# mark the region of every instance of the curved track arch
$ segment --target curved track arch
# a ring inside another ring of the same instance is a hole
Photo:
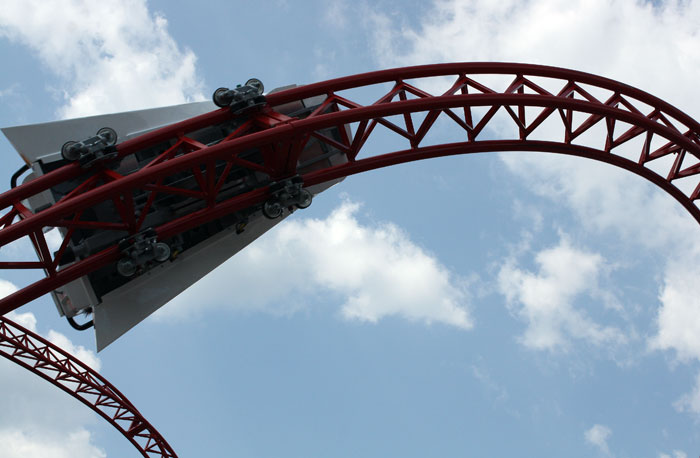
[[[26,329],[4,316],[0,316],[0,355],[16,363],[53,384],[91,408],[127,438],[144,457],[176,458],[177,456],[171,447],[155,428],[144,418],[128,399],[96,371],[67,352],[33,332]]]
[[[200,128],[230,120],[234,115],[227,109],[217,110],[146,134],[119,144],[116,149],[120,158],[170,139],[174,145],[137,172],[122,176],[106,168],[93,168],[83,184],[52,206],[34,214],[21,201],[62,182],[85,174],[78,164],[70,164],[0,195],[0,247],[21,238],[28,238],[41,256],[39,261],[0,261],[0,269],[42,269],[47,276],[0,300],[1,315],[119,258],[118,246],[111,247],[59,270],[58,266],[73,228],[85,227],[138,233],[142,228],[144,216],[157,194],[180,194],[204,201],[205,207],[155,228],[159,239],[165,239],[203,223],[265,201],[271,194],[267,186],[230,198],[218,198],[221,185],[233,167],[242,167],[267,174],[273,181],[297,175],[297,161],[306,143],[317,140],[347,153],[348,163],[303,174],[303,185],[307,186],[395,164],[442,156],[497,151],[539,151],[579,156],[610,163],[646,178],[673,196],[700,223],[700,124],[673,106],[643,91],[615,81],[590,74],[552,67],[506,63],[456,63],[392,69],[341,78],[268,94],[266,107],[249,117],[237,130],[216,145],[206,146],[186,136]],[[303,119],[291,118],[275,111],[275,107],[292,101],[318,96],[323,98],[320,107]],[[368,140],[382,129],[405,144],[393,152],[374,155],[367,151]],[[120,214],[119,221],[101,222],[82,219],[84,211],[103,201],[112,201]],[[445,144],[430,144],[427,135],[437,125],[455,127],[464,141]],[[186,190],[162,185],[167,176],[188,170],[197,180],[200,189]],[[44,234],[45,228],[61,227],[69,232],[58,252],[50,253]],[[336,141],[321,134],[322,128],[353,125],[353,134]],[[17,355],[28,355],[41,362],[41,347],[23,349],[9,358],[45,377],[37,368],[17,360]],[[239,157],[242,152],[257,147],[263,155],[263,165],[251,163]],[[141,212],[134,210],[133,191],[149,191],[149,201]],[[449,89],[435,95],[420,87],[428,80],[433,87],[435,77]],[[224,171],[216,172],[215,161],[225,161]],[[495,130],[504,134],[502,139],[487,138]],[[3,342],[22,342],[22,338],[3,338]],[[496,86],[494,79],[507,81]]]
[[[226,214],[263,202],[270,194],[267,186],[232,198],[217,200],[220,184],[233,167],[244,167],[267,174],[272,181],[296,175],[297,160],[306,142],[317,141],[331,145],[347,153],[348,163],[308,173],[302,176],[306,186],[374,169],[437,156],[499,151],[541,151],[581,156],[616,165],[646,178],[673,196],[700,223],[700,210],[696,203],[700,195],[700,124],[673,106],[643,91],[615,81],[586,73],[545,66],[499,63],[455,63],[393,69],[335,79],[267,95],[268,105],[220,143],[208,147],[187,137],[189,132],[233,118],[229,109],[220,109],[152,132],[119,144],[117,150],[120,158],[169,139],[176,144],[138,172],[123,176],[107,169],[96,169],[83,185],[51,207],[34,215],[20,201],[56,184],[84,173],[77,164],[68,165],[0,195],[0,246],[27,236],[42,256],[39,262],[0,262],[0,268],[43,269],[48,276],[0,300],[0,313],[5,313],[99,267],[116,261],[120,253],[115,245],[59,271],[57,267],[65,245],[52,255],[43,234],[44,228],[66,228],[86,227],[133,232],[141,231],[145,210],[135,215],[132,193],[136,189],[148,191],[153,199],[157,194],[183,194],[205,201],[206,207],[154,228],[162,240]],[[303,119],[290,118],[275,111],[273,107],[317,95],[325,99],[319,108]],[[405,144],[404,148],[391,153],[372,155],[363,147],[380,126]],[[426,137],[440,116],[453,125],[464,138],[463,142],[427,145]],[[120,221],[100,222],[81,220],[84,211],[101,201],[112,200],[121,213]],[[190,171],[198,179],[199,190],[184,190],[161,185],[166,177],[182,171]],[[354,135],[339,142],[322,135],[319,130],[351,123]],[[436,96],[420,88],[421,82],[437,77],[449,82],[449,89]],[[263,153],[264,165],[254,164],[238,157],[241,152],[258,147]],[[376,101],[362,103],[350,95],[363,91],[383,93]],[[488,127],[497,127],[507,138],[495,140],[485,138]],[[215,161],[226,161],[227,167],[219,174],[213,166]],[[508,81],[502,88],[489,83],[495,76]],[[636,141],[640,144],[631,156],[625,148]]]

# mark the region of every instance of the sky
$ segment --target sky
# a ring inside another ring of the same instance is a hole
[[[700,227],[673,198],[634,174],[589,160],[516,152],[443,158],[396,166],[351,177],[317,197],[311,207],[295,214],[97,355],[91,332],[76,332],[58,315],[50,297],[41,297],[10,316],[85,359],[127,396],[183,457],[212,456],[297,457],[541,456],[686,458],[700,454],[700,314],[696,310],[700,289]],[[545,64],[596,73],[646,90],[700,120],[700,93],[695,89],[700,68],[700,1],[533,0],[321,1],[202,2],[126,0],[4,0],[0,20],[0,125],[9,126],[208,99],[215,88],[260,78],[267,89],[399,66],[462,61],[497,61]],[[117,457],[138,455],[128,442],[82,404],[5,359],[0,362],[0,437],[2,457]],[[8,142],[0,137],[1,183],[22,165]],[[38,278],[26,272],[3,271],[0,294],[6,294]],[[0,250],[0,258],[34,255],[28,244],[18,243]],[[380,153],[398,148],[382,137],[373,146]],[[446,143],[456,133],[440,125],[436,131]],[[498,138],[498,125],[486,134]]]

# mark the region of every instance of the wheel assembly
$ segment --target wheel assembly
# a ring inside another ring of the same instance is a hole
[[[100,137],[107,146],[114,146],[117,142],[117,134],[115,130],[109,127],[103,127],[97,131],[97,136]]]
[[[251,87],[255,89],[258,95],[262,95],[264,91],[264,87],[263,82],[256,78],[250,78],[245,84],[245,86],[247,86]]]
[[[279,201],[275,200],[267,200],[263,205],[262,209],[263,215],[269,219],[275,219],[281,216],[283,212],[283,208]]]
[[[66,141],[61,148],[61,154],[64,159],[68,161],[75,161],[79,159],[80,155],[80,148],[77,141]]]
[[[309,207],[311,205],[313,197],[309,191],[305,189],[301,189],[298,196],[298,201],[295,206],[300,209],[304,209]]]
[[[231,103],[232,97],[227,94],[231,91],[227,88],[222,87],[215,90],[212,96],[212,100],[215,105],[221,108],[227,107]]]
[[[154,260],[158,262],[164,262],[170,258],[171,250],[168,244],[161,242],[157,242],[154,247]]]
[[[136,272],[137,268],[137,264],[133,260],[129,258],[123,258],[118,261],[117,265],[117,269],[118,273],[124,277],[129,277],[133,276]]]

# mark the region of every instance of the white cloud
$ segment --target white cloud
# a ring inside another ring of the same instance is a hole
[[[54,228],[47,231],[44,235],[49,249],[53,252],[57,251],[60,247],[63,241],[63,237],[58,228]]]
[[[521,178],[533,192],[554,202],[565,203],[573,212],[582,228],[593,234],[604,232],[615,234],[622,243],[629,247],[639,247],[661,260],[658,265],[647,266],[651,273],[660,277],[659,302],[649,306],[659,306],[655,323],[656,331],[650,335],[649,346],[653,349],[674,351],[680,360],[700,360],[700,320],[695,308],[700,288],[696,280],[700,272],[700,229],[697,223],[667,195],[639,178],[617,169],[581,159],[552,160],[533,155],[504,157],[505,162],[510,172]],[[623,262],[636,262],[633,258]]]
[[[16,95],[18,84],[16,83],[5,89],[0,89],[0,98]]]
[[[700,416],[700,372],[696,377],[695,385],[691,392],[684,395],[674,403],[674,407],[681,412],[687,412],[695,414]]]
[[[610,452],[609,447],[607,442],[612,433],[611,429],[604,425],[598,424],[594,424],[589,430],[585,431],[584,435],[587,442],[597,447],[604,453],[609,456]]]
[[[564,350],[569,346],[571,339],[580,339],[596,345],[607,343],[621,343],[625,341],[625,336],[619,329],[598,324],[574,307],[574,300],[581,296],[587,296],[595,299],[601,297],[598,285],[598,278],[605,265],[603,258],[599,255],[574,248],[564,236],[557,246],[538,252],[534,259],[540,271],[534,273],[518,268],[514,259],[507,260],[501,268],[498,277],[498,286],[501,293],[505,296],[510,308],[527,323],[527,328],[520,340],[524,345],[533,349],[548,350]]]
[[[200,80],[195,70],[196,57],[191,50],[181,50],[168,32],[166,19],[162,15],[149,13],[145,0],[108,0],[97,2],[45,0],[7,0],[0,11],[0,35],[30,47],[47,67],[62,79],[59,86],[66,100],[58,115],[62,117],[76,117],[102,113],[176,104],[202,98]]]
[[[61,96],[59,117],[74,117],[181,103],[204,98],[201,92],[201,81],[195,70],[196,57],[192,51],[181,49],[169,34],[165,18],[149,11],[145,0],[87,2],[80,0],[6,0],[0,9],[0,37],[27,46],[38,56],[43,65],[57,76],[55,85],[46,89]],[[105,453],[92,443],[93,439],[87,427],[100,419],[80,403],[47,382],[19,366],[0,357],[0,392],[12,395],[0,397],[0,428],[0,443],[3,457],[93,458],[104,457]],[[94,352],[73,343],[67,336],[50,329],[45,337],[98,371],[101,362]],[[36,319],[32,313],[12,313],[7,317],[36,332]],[[5,254],[33,253],[26,243],[17,243],[2,248]],[[16,286],[0,279],[0,297],[15,292]],[[1,98],[26,89],[19,83],[0,93]],[[49,243],[56,244],[56,235],[49,233]]]
[[[99,371],[101,367],[101,362],[95,352],[80,345],[75,345],[68,337],[63,334],[53,330],[50,330],[46,338],[52,343],[78,358],[81,361],[93,369]]]
[[[343,29],[347,27],[348,23],[348,16],[349,10],[352,6],[345,0],[328,0],[323,7],[323,24],[333,29]]]
[[[382,66],[413,65],[440,62],[476,61],[499,61],[522,62],[559,66],[592,72],[617,79],[650,90],[687,110],[700,110],[700,96],[687,89],[695,86],[695,75],[700,65],[700,57],[696,51],[699,38],[696,32],[696,25],[700,19],[700,6],[699,2],[669,1],[655,7],[649,2],[632,2],[621,0],[542,0],[527,2],[516,0],[435,0],[431,10],[422,16],[419,28],[407,27],[388,15],[373,13],[374,55]],[[678,70],[669,73],[669,67]]]
[[[684,451],[678,450],[674,450],[671,455],[665,453],[661,453],[659,454],[659,458],[687,458],[688,456]]]
[[[657,318],[658,332],[650,341],[651,348],[667,350],[674,349],[678,358],[683,360],[700,359],[700,315],[697,308],[700,295],[700,286],[697,281],[700,276],[700,255],[691,256],[671,261],[665,273],[664,283],[660,295],[660,299],[663,305],[659,308]],[[700,413],[700,401],[699,399],[697,413]]]
[[[693,91],[700,68],[700,37],[697,33],[697,24],[700,20],[700,1],[635,2],[620,0],[541,0],[526,2],[515,0],[434,0],[431,11],[422,16],[418,28],[407,27],[399,17],[373,13],[372,28],[375,59],[384,67],[444,62],[473,61],[524,62],[557,66],[590,72],[627,83],[656,95],[695,117],[700,119],[700,93]],[[518,153],[502,156],[507,168],[536,193],[572,210],[582,228],[592,233],[604,231],[617,235],[623,245],[646,250],[661,261],[647,267],[661,279],[659,301],[656,335],[650,338],[651,348],[673,350],[684,360],[700,359],[700,322],[692,309],[698,295],[696,278],[700,259],[700,234],[697,223],[672,198],[642,179],[608,165],[570,158]],[[544,136],[561,135],[561,127],[543,127]],[[493,133],[501,134],[506,128],[495,122]],[[521,280],[534,281],[535,277],[524,275]]]
[[[688,244],[686,237],[700,241],[700,234],[697,229],[698,224],[670,196],[639,177],[611,166],[579,158],[546,157],[547,155],[518,153],[514,154],[504,154],[502,158],[509,171],[523,180],[530,190],[540,196],[568,205],[585,229],[592,233],[612,232],[629,243],[656,250],[667,249],[678,243],[679,238]]]
[[[700,14],[700,2],[666,2],[655,8],[650,3],[600,0],[588,1],[542,0],[522,3],[516,0],[493,2],[486,0],[435,0],[430,14],[424,15],[418,29],[403,26],[390,17],[375,13],[377,37],[373,41],[376,59],[385,66],[466,61],[509,61],[544,64],[589,71],[641,87],[688,111],[700,113],[700,95],[687,90],[694,86],[694,76],[700,69],[700,57],[695,51],[700,44],[696,29]],[[669,241],[697,234],[697,223],[667,195],[644,180],[611,166],[586,160],[549,155],[517,153],[501,155],[509,171],[521,177],[537,194],[568,204],[590,231],[615,230],[623,237],[650,247],[667,249]],[[549,126],[545,123],[538,131],[542,137],[561,139],[561,124]],[[514,128],[509,120],[507,126],[495,120],[491,127],[498,133]],[[677,68],[681,65],[689,71],[667,72],[666,68]]]
[[[499,403],[505,403],[509,398],[509,394],[507,388],[506,388],[494,380],[486,368],[481,365],[471,365],[471,372],[475,379],[480,382],[489,396]]]
[[[0,298],[3,298],[15,292],[18,288],[12,283],[8,281],[1,279],[0,280]]]
[[[87,430],[79,429],[66,435],[50,434],[31,434],[18,429],[0,430],[0,440],[3,450],[3,457],[8,458],[103,458],[107,456],[104,451],[91,444],[91,435]]]
[[[62,457],[95,458],[107,456],[94,443],[88,428],[100,419],[89,409],[65,393],[36,375],[4,358],[0,358],[0,392],[7,394],[0,397],[0,412],[12,412],[12,415],[0,415],[0,444],[2,444],[2,456],[10,458],[33,457],[64,458]],[[95,353],[73,343],[62,334],[50,329],[47,338],[98,370],[101,363]],[[21,313],[11,312],[6,316],[11,320],[32,331],[37,332],[36,317],[31,313]]]
[[[274,313],[289,313],[306,301],[311,294],[321,292],[329,293],[341,303],[341,315],[347,319],[374,323],[386,317],[396,316],[412,321],[427,323],[442,323],[465,329],[472,328],[472,320],[465,306],[467,294],[462,284],[432,256],[413,243],[406,234],[393,224],[387,223],[371,226],[361,224],[356,217],[358,204],[345,202],[325,219],[303,219],[287,221],[268,233],[164,307],[158,316],[181,316],[195,312],[200,313],[207,307],[226,309],[267,310]],[[228,284],[225,293],[216,285]]]

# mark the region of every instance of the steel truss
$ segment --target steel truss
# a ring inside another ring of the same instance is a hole
[[[123,176],[105,167],[93,169],[81,185],[50,208],[32,214],[21,201],[64,181],[86,175],[77,163],[68,165],[0,195],[0,246],[27,236],[40,254],[39,262],[0,262],[0,269],[44,269],[46,277],[0,300],[0,313],[5,313],[119,258],[116,245],[58,270],[59,263],[74,228],[90,228],[138,233],[156,195],[175,194],[202,200],[207,206],[155,228],[159,239],[167,239],[195,226],[261,203],[269,197],[269,185],[231,198],[219,199],[220,188],[233,167],[241,167],[269,175],[271,182],[296,175],[297,161],[305,145],[313,139],[344,151],[350,162],[302,175],[305,186],[391,165],[439,156],[498,151],[539,151],[581,156],[613,164],[645,177],[672,195],[700,222],[700,210],[695,203],[700,195],[700,125],[686,114],[654,96],[624,84],[590,74],[536,65],[464,63],[394,69],[352,76],[305,86],[267,95],[269,106],[252,116],[224,140],[210,147],[189,138],[187,134],[203,127],[228,121],[233,115],[225,108],[187,120],[121,143],[116,149],[120,158],[171,139],[174,144],[144,168]],[[366,143],[379,125],[406,143],[407,148],[392,153],[360,156]],[[446,118],[461,132],[467,141],[424,146],[424,140],[440,115]],[[317,95],[326,96],[320,107],[304,119],[290,118],[275,111],[274,106]],[[83,212],[104,201],[112,201],[122,217],[111,222],[82,219]],[[500,110],[514,126],[512,138],[494,140],[482,139]],[[379,99],[368,105],[353,100],[341,93],[368,86],[383,87],[389,87]],[[438,96],[418,88],[421,79],[433,77],[452,78],[451,88]],[[187,170],[196,178],[199,188],[194,190],[162,185],[167,177]],[[42,230],[55,227],[64,228],[68,234],[59,250],[51,254]],[[339,142],[321,134],[321,130],[349,123],[354,126],[354,135]],[[549,138],[534,140],[541,126],[551,117],[559,120],[559,132]],[[634,160],[618,153],[622,145],[638,137],[644,141]],[[494,75],[511,76],[511,82],[502,90],[480,82]],[[261,150],[264,162],[261,166],[238,157],[241,153],[254,148]],[[132,194],[138,190],[150,193],[147,205],[136,213]],[[576,141],[587,134],[600,134],[598,148]],[[663,174],[651,167],[668,157],[673,157]],[[545,90],[539,80],[560,84],[557,91]],[[694,182],[679,189],[675,181],[693,177]],[[604,100],[591,94],[601,91],[608,94]],[[224,170],[215,168],[215,161],[225,161]],[[389,116],[399,116],[401,123],[389,120]],[[535,110],[529,120],[525,112]]]
[[[47,276],[0,300],[0,315],[10,311],[96,269],[119,260],[120,252],[116,245],[58,269],[72,233],[76,228],[117,230],[129,235],[140,232],[149,209],[158,195],[182,195],[204,202],[197,210],[154,228],[159,240],[165,240],[191,228],[253,206],[259,206],[271,196],[269,185],[232,197],[221,196],[220,188],[234,167],[267,174],[271,183],[297,175],[297,163],[306,144],[314,140],[343,151],[349,159],[346,164],[310,171],[301,176],[306,187],[350,175],[405,162],[450,155],[505,151],[540,151],[584,157],[609,163],[644,177],[673,196],[700,223],[700,210],[696,203],[700,195],[700,124],[666,102],[636,88],[591,74],[545,66],[501,63],[457,63],[393,69],[346,77],[299,87],[267,95],[267,106],[248,116],[232,134],[216,144],[204,145],[187,136],[199,129],[227,122],[235,116],[226,107],[117,144],[118,159],[168,141],[170,146],[147,166],[126,176],[99,165],[87,171],[74,162],[0,195],[0,247],[21,238],[29,238],[40,255],[40,261],[0,261],[0,269],[43,269]],[[50,207],[33,214],[21,201],[61,183],[81,177],[82,185]],[[303,119],[291,118],[274,110],[279,105],[315,96],[326,98],[317,109]],[[391,153],[373,154],[365,148],[370,137],[383,130],[404,144]],[[121,216],[117,221],[96,221],[82,218],[92,207],[111,200]],[[426,137],[435,126],[452,125],[464,141],[432,145]],[[165,185],[171,176],[184,172],[192,173],[199,187],[195,190]],[[52,254],[43,232],[51,228],[62,228],[68,233],[59,249]],[[338,141],[323,135],[323,129],[336,128],[343,134],[346,123],[352,125],[352,135]],[[449,88],[436,96],[420,87],[434,84],[436,78]],[[241,154],[254,148],[261,152],[263,164],[246,161]],[[136,210],[133,193],[149,193],[145,207]],[[15,355],[38,355],[42,352],[28,348]],[[508,80],[501,88],[492,83],[495,78]],[[82,373],[65,368],[66,378]],[[369,102],[356,99],[365,95],[376,94]],[[496,132],[504,136],[500,139],[488,138]],[[43,368],[43,361],[28,368]],[[85,402],[99,412],[98,405]],[[24,337],[6,341],[23,341]],[[215,167],[223,161],[226,167]]]
[[[24,328],[5,317],[0,315],[0,355],[16,363],[53,384],[82,402],[104,418],[133,444],[144,457],[176,458],[176,454],[167,442],[139,412],[128,399],[96,371],[70,354],[35,333]]]

